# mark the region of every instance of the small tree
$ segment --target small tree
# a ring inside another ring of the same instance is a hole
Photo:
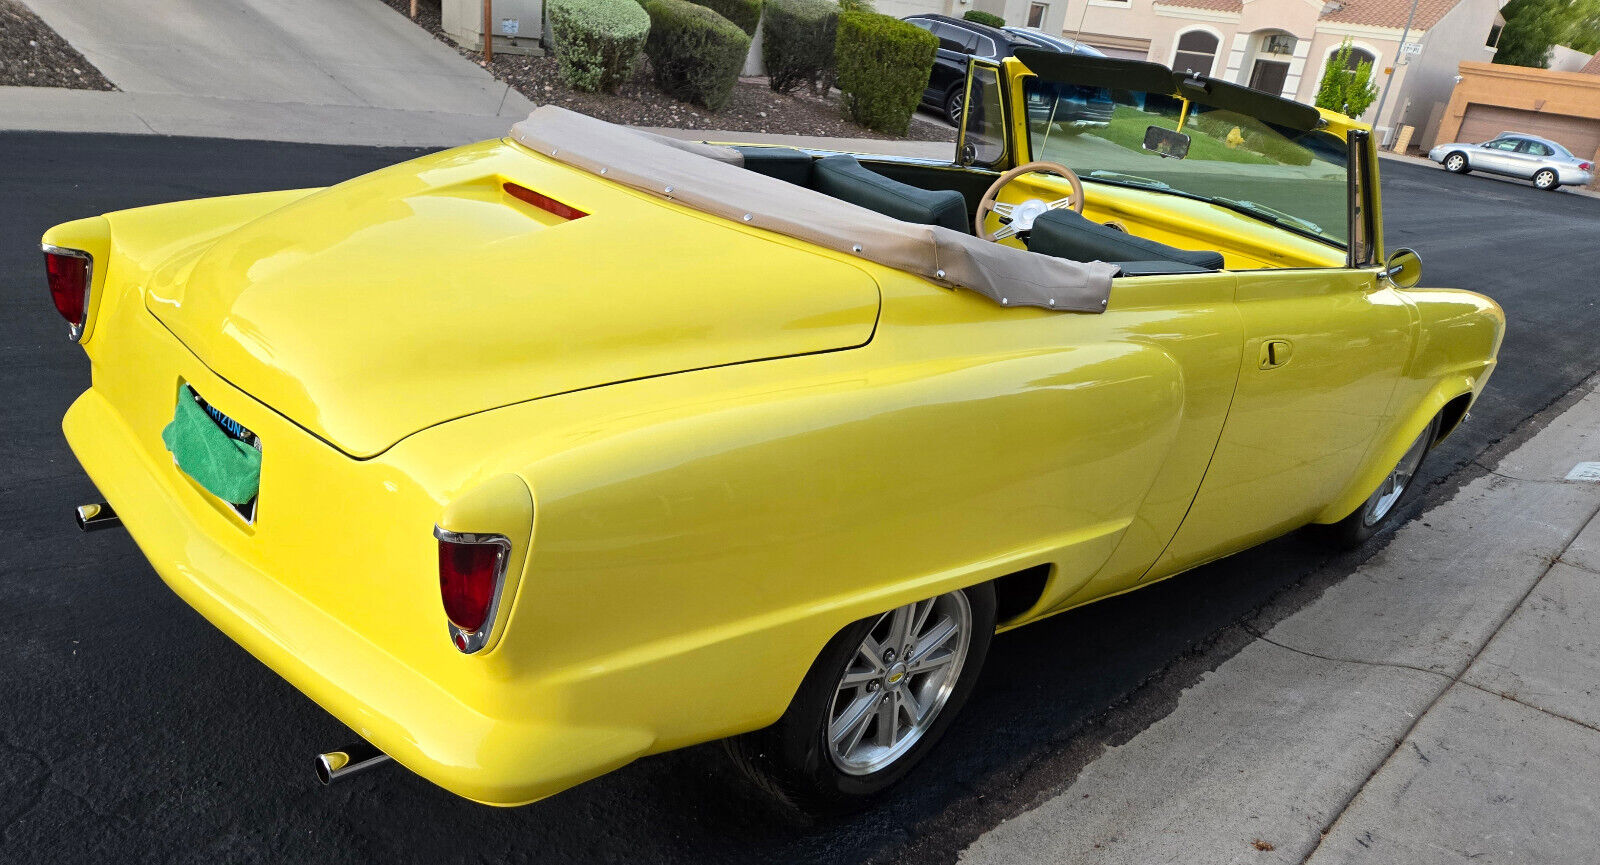
[[[1355,69],[1350,69],[1351,41],[1346,39],[1330,59],[1325,70],[1316,95],[1315,104],[1319,107],[1338,112],[1353,118],[1359,118],[1377,97],[1377,86],[1372,80],[1372,64],[1367,62],[1360,62]]]
[[[1003,17],[979,10],[969,10],[962,17],[966,20],[996,28],[1002,28],[1006,25]]]

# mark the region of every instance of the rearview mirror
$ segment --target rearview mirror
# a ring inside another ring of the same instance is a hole
[[[1421,270],[1420,258],[1414,250],[1407,248],[1400,248],[1390,254],[1385,264],[1384,276],[1403,289],[1413,288],[1420,282]]]
[[[1144,149],[1165,157],[1183,159],[1189,151],[1190,139],[1188,135],[1156,125],[1149,125],[1146,131],[1143,142]]]

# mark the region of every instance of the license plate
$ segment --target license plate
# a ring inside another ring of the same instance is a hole
[[[185,392],[192,395],[194,400],[219,429],[231,438],[252,447],[258,452],[262,452],[261,440],[254,432],[212,405],[190,385],[180,390],[180,400]],[[247,523],[254,524],[259,494],[244,504],[223,501]],[[174,454],[174,460],[182,470],[182,465]]]

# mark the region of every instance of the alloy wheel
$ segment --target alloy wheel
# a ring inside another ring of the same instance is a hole
[[[1427,450],[1428,441],[1433,429],[1432,424],[1418,436],[1394,468],[1368,500],[1363,521],[1365,525],[1372,526],[1383,520],[1399,501],[1413,478]]]
[[[1458,154],[1455,154],[1448,157],[1445,162],[1447,169],[1453,172],[1459,172],[1464,165],[1465,161],[1463,157]]]
[[[847,664],[835,688],[827,720],[828,751],[836,768],[849,775],[868,775],[886,768],[917,745],[948,702],[960,677],[973,636],[973,614],[966,593],[958,590],[932,599],[916,602],[884,614],[874,623]]]

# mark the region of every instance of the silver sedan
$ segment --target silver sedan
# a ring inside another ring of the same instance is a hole
[[[1552,191],[1566,185],[1586,185],[1594,180],[1593,162],[1575,156],[1560,144],[1545,138],[1517,132],[1504,132],[1492,140],[1481,143],[1452,143],[1436,146],[1428,154],[1430,159],[1441,164],[1451,172],[1464,174],[1474,170],[1531,180],[1537,188]]]

